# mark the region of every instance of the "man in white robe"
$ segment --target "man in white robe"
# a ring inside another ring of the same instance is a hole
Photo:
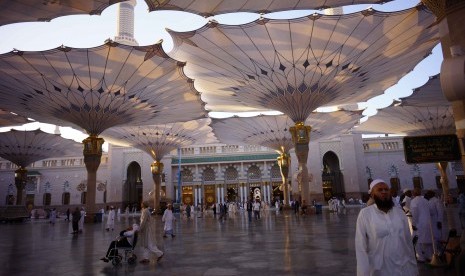
[[[439,248],[441,248],[442,234],[442,230],[444,214],[444,208],[443,204],[440,199],[436,196],[435,192],[431,190],[428,190],[425,195],[425,197],[428,201],[431,219],[431,223],[435,245],[436,252],[434,253],[439,253]]]
[[[173,224],[176,220],[176,219],[173,214],[172,210],[173,208],[171,204],[168,204],[167,209],[165,209],[162,219],[162,222],[164,222],[164,233],[163,237],[165,238],[168,236],[166,235],[171,235],[172,238],[176,237],[175,236],[173,228]]]
[[[115,220],[115,211],[113,206],[111,206],[107,217],[106,231],[110,231],[111,228],[112,232],[114,230]]]
[[[429,205],[427,200],[421,195],[421,191],[418,187],[413,190],[413,198],[410,204],[410,210],[412,214],[412,228],[414,232],[414,236],[418,236],[418,240],[416,245],[416,249],[417,257],[418,262],[428,262],[431,260],[433,253],[432,246],[431,219]]]
[[[369,192],[375,203],[361,210],[357,219],[356,227],[355,244],[357,264],[357,276],[364,276],[375,275],[380,276],[407,276],[418,275],[418,270],[415,258],[411,235],[406,216],[400,207],[394,207],[389,185],[384,181],[380,179],[376,179],[371,182]]]

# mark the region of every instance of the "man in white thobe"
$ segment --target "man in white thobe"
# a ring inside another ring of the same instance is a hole
[[[376,179],[371,182],[369,191],[370,195],[374,200],[374,204],[362,209],[359,214],[356,225],[355,245],[357,264],[357,276],[369,276],[373,275],[382,276],[407,276],[418,275],[418,270],[415,258],[411,235],[406,216],[400,207],[394,207],[389,185],[384,181],[380,179]]]
[[[442,230],[444,214],[444,208],[443,204],[440,199],[436,196],[435,192],[431,190],[428,190],[425,195],[425,197],[428,201],[431,219],[431,225],[433,233],[435,244],[436,253],[438,253],[439,249],[442,245],[441,246],[442,236]]]
[[[433,253],[432,246],[431,221],[430,211],[428,201],[421,195],[421,191],[418,187],[413,190],[413,198],[410,205],[410,210],[412,214],[412,228],[414,232],[414,236],[418,236],[418,240],[415,249],[416,247],[417,258],[418,262],[428,262],[431,260]]]

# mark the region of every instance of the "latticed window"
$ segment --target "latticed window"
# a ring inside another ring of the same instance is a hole
[[[258,166],[254,165],[252,165],[248,170],[247,175],[249,180],[250,179],[261,179],[261,172]]]
[[[413,177],[413,186],[414,188],[423,189],[423,184],[422,177],[418,176],[417,177]]]
[[[273,179],[276,178],[281,178],[281,176],[280,169],[278,164],[274,164],[271,168],[270,170],[271,174],[271,176]]]
[[[194,178],[192,173],[190,169],[186,168],[182,168],[184,169],[181,172],[181,178],[183,182],[192,182]]]
[[[206,181],[214,181],[216,179],[214,170],[212,168],[208,167],[204,169],[203,174],[203,180]]]
[[[49,193],[45,193],[43,196],[43,205],[46,206],[50,206],[51,204],[51,194]]]
[[[237,180],[238,178],[238,173],[237,169],[231,166],[229,166],[225,171],[225,179],[228,180]]]
[[[70,203],[70,193],[68,192],[66,192],[62,194],[62,204],[65,205],[69,205]]]

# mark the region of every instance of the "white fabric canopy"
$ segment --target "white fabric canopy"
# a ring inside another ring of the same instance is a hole
[[[456,131],[452,108],[450,104],[444,96],[441,89],[439,75],[430,78],[426,84],[414,90],[413,95],[401,99],[401,101],[379,111],[376,115],[369,117],[367,121],[363,123],[353,131],[359,133],[371,134],[376,133],[387,133],[413,136],[428,135],[454,134]]]
[[[13,23],[41,21],[48,21],[61,16],[81,14],[98,15],[106,8],[111,5],[126,0],[61,0],[57,1],[45,0],[0,0],[0,26]]]
[[[12,126],[25,124],[29,122],[27,118],[12,113],[6,110],[0,108],[0,127],[3,127]]]
[[[289,128],[295,125],[291,119],[286,115],[261,115],[256,117],[235,117],[223,119],[212,119],[212,125],[215,134],[221,142],[229,144],[261,145],[278,151],[282,153],[287,152],[294,146]],[[312,127],[310,135],[312,141],[317,141],[320,139],[330,139],[346,132],[352,128],[358,122],[361,117],[361,112],[345,111],[338,111],[334,112],[326,113],[313,112],[304,123]]]
[[[144,151],[151,155],[154,160],[160,161],[167,153],[180,147],[186,147],[195,144],[205,144],[218,142],[213,133],[209,124],[211,119],[208,118],[204,119],[194,120],[182,123],[178,123],[159,125],[154,125],[139,127],[115,127],[106,131],[101,135],[108,141],[117,144],[134,147]]]
[[[166,0],[162,1],[156,0],[145,0],[148,6],[150,11],[161,10],[173,10],[184,11],[199,14],[205,16],[236,12],[250,12],[267,13],[279,11],[294,10],[300,10],[319,9],[339,7],[348,5],[367,4],[376,4],[388,2],[392,0],[379,1],[381,0],[294,0],[290,1],[276,0],[194,0]]]
[[[231,112],[277,110],[289,116],[294,121],[304,121],[317,107],[361,102],[382,93],[415,67],[432,49],[439,42],[438,27],[434,23],[436,18],[422,5],[418,7],[398,12],[387,13],[370,10],[352,14],[336,16],[325,16],[318,14],[290,20],[274,19],[262,19],[243,25],[222,25],[212,21],[200,29],[190,32],[181,32],[169,31],[174,40],[174,50],[168,54],[179,60],[188,62],[185,69],[186,75],[194,79],[196,89],[200,91],[209,110]]]
[[[77,126],[92,134],[97,135],[107,128],[120,125],[138,125],[157,124],[191,120],[205,117],[206,113],[199,94],[193,87],[193,81],[184,76],[182,70],[184,64],[170,58],[164,52],[160,43],[146,46],[127,46],[109,41],[100,47],[81,49],[63,47],[41,52],[21,52],[17,51],[0,55],[0,108],[5,108],[38,121],[51,124]]]
[[[20,167],[28,167],[31,163],[47,158],[68,156],[72,155],[75,156],[82,152],[82,148],[81,144],[69,139],[62,138],[59,134],[51,134],[44,132],[39,129],[30,131],[13,130],[0,133],[0,157],[10,161]]]

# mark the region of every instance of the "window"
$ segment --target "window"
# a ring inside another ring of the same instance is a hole
[[[46,206],[50,206],[51,204],[51,194],[49,193],[45,193],[43,196],[43,205]]]
[[[423,184],[422,177],[416,176],[418,177],[413,177],[413,185],[414,189],[417,188],[421,189],[422,191],[423,187]]]
[[[81,204],[86,204],[86,192],[85,191],[81,193]]]
[[[70,193],[68,192],[66,192],[62,194],[62,205],[69,205],[70,203]]]

